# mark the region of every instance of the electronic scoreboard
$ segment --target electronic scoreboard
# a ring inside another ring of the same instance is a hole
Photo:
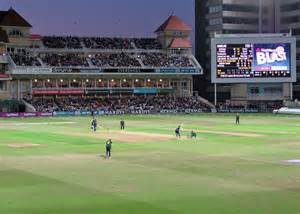
[[[254,82],[295,82],[295,51],[295,43],[292,37],[268,38],[225,38],[220,39],[215,37],[212,41],[212,81],[217,83]]]

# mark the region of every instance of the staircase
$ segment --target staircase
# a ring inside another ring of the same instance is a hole
[[[41,67],[43,67],[44,69],[45,65],[41,59],[42,58],[37,57],[37,59],[41,65]]]
[[[139,63],[140,63],[142,67],[146,67],[145,66],[143,62],[140,57],[136,57],[138,56],[134,57],[136,58]]]
[[[138,49],[133,41],[132,43],[131,41],[131,45],[134,49]]]
[[[35,107],[30,104],[31,103],[26,102],[23,98],[21,101],[25,106],[26,108],[26,112],[36,112],[36,109],[34,108]]]
[[[82,40],[81,42],[80,40],[80,43],[82,47],[82,49],[86,51],[87,49],[87,48]]]
[[[89,67],[95,67],[92,62],[90,58],[88,57],[86,57],[86,59],[88,63]]]
[[[196,59],[194,55],[190,55],[189,57],[192,61],[195,66],[202,69],[202,67]]]
[[[215,105],[210,102],[206,99],[200,96],[197,96],[197,97],[200,101],[208,106],[213,110],[217,109],[216,108]]]
[[[15,62],[13,60],[10,55],[11,54],[7,54],[7,59],[10,65],[13,65],[11,66],[15,68],[16,66]]]

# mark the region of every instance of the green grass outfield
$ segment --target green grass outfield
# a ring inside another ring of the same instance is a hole
[[[117,116],[97,118],[102,126],[96,134],[90,131],[90,118],[80,117],[17,119],[0,119],[0,214],[23,214],[68,213],[73,214],[106,213],[110,214],[119,213],[141,214],[150,213],[175,213],[232,214],[238,213],[259,214],[300,214],[300,165],[284,164],[281,160],[300,159],[300,117],[292,116],[274,116],[270,114],[241,114],[241,125],[235,126],[235,116],[231,114],[195,114],[189,115],[124,116],[126,123],[126,132],[119,131],[119,122],[122,117]],[[105,139],[112,136],[113,142],[112,159],[108,160],[103,159]],[[177,124],[183,124],[184,135],[180,141],[173,136]],[[199,137],[195,140],[187,139],[186,134],[189,129],[197,130]]]

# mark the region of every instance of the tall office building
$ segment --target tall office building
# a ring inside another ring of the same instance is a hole
[[[287,32],[291,31],[294,36],[296,37],[297,41],[297,83],[294,84],[294,98],[300,99],[300,0],[280,0],[280,32]]]
[[[257,33],[270,33],[279,32],[278,28],[280,20],[279,13],[279,0],[200,0],[195,0],[195,10],[196,18],[195,22],[196,36],[196,57],[203,67],[205,75],[200,81],[200,84],[194,84],[202,87],[200,91],[204,93],[202,94],[212,100],[212,87],[209,87],[210,79],[210,40],[214,35],[215,33],[220,34],[234,34]],[[219,91],[219,95],[221,99],[230,99],[230,87],[221,87]]]

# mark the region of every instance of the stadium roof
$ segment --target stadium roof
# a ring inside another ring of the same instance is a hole
[[[32,25],[28,23],[25,19],[12,8],[11,8],[7,11],[0,11],[0,26],[10,26],[27,27],[32,27]]]
[[[1,81],[6,80],[12,80],[12,77],[8,74],[0,74],[0,80],[3,80]]]
[[[174,38],[169,46],[169,48],[192,48],[191,42],[190,39],[186,38],[175,38],[175,40]]]
[[[31,40],[39,40],[43,37],[41,35],[35,34],[31,34],[30,37]]]
[[[164,31],[190,31],[192,30],[190,26],[189,26],[185,23],[178,17],[173,15],[171,15],[155,32],[156,33]]]

